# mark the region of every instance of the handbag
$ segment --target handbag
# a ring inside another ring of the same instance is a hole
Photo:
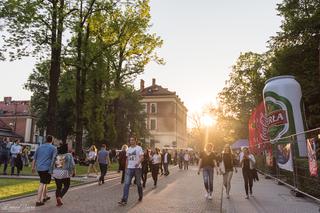
[[[53,171],[53,172],[52,176],[57,179],[61,179],[70,178],[70,176],[68,170],[63,169],[59,168],[55,168]]]

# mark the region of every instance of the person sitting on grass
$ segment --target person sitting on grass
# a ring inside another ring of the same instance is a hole
[[[57,148],[56,147],[52,145],[53,140],[53,136],[49,135],[48,135],[46,139],[46,143],[43,144],[36,150],[32,164],[32,173],[34,174],[37,169],[38,174],[40,177],[40,184],[38,190],[38,194],[36,204],[36,206],[40,206],[44,205],[44,201],[45,202],[51,198],[47,196],[47,185],[50,184],[53,166],[57,152]]]

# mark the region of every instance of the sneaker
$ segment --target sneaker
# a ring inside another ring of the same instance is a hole
[[[56,199],[57,203],[56,206],[62,206],[63,205],[62,198],[58,197]]]
[[[122,200],[118,202],[118,204],[123,206],[127,204],[127,202],[123,200]]]
[[[100,181],[98,181],[98,185],[102,185],[102,182]]]
[[[144,197],[139,197],[138,201],[141,202],[143,198]]]
[[[36,202],[36,207],[39,206],[43,206],[44,204],[44,202]]]
[[[209,194],[208,199],[211,200],[212,200],[212,196],[213,195]]]
[[[245,199],[249,199],[249,197],[250,196],[246,195]]]
[[[47,196],[47,197],[43,199],[43,202],[45,202],[51,199],[51,197]]]
[[[205,195],[206,200],[207,199],[209,195],[208,191]]]

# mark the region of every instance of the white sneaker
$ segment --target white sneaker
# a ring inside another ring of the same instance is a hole
[[[209,193],[207,192],[205,195],[206,200],[209,196]]]
[[[85,179],[86,179],[89,177],[87,176],[82,177]]]
[[[211,200],[212,200],[212,196],[213,195],[209,194],[208,199]]]

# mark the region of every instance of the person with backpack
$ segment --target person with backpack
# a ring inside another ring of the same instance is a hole
[[[58,151],[58,155],[56,157],[52,177],[53,175],[56,185],[56,202],[57,202],[56,206],[58,206],[58,207],[63,205],[63,203],[62,199],[67,192],[70,186],[70,178],[75,176],[76,171],[75,170],[75,164],[74,159],[71,153],[68,153],[68,149],[65,149],[65,145],[63,144],[59,147]]]
[[[51,176],[55,161],[55,158],[57,154],[57,149],[56,147],[52,145],[53,141],[53,136],[49,135],[48,135],[46,139],[46,143],[43,144],[36,150],[32,164],[32,173],[35,173],[36,169],[40,178],[40,184],[38,189],[38,193],[37,197],[36,206],[40,206],[45,205],[43,204],[51,198],[47,195],[47,185],[50,184],[51,180]]]

